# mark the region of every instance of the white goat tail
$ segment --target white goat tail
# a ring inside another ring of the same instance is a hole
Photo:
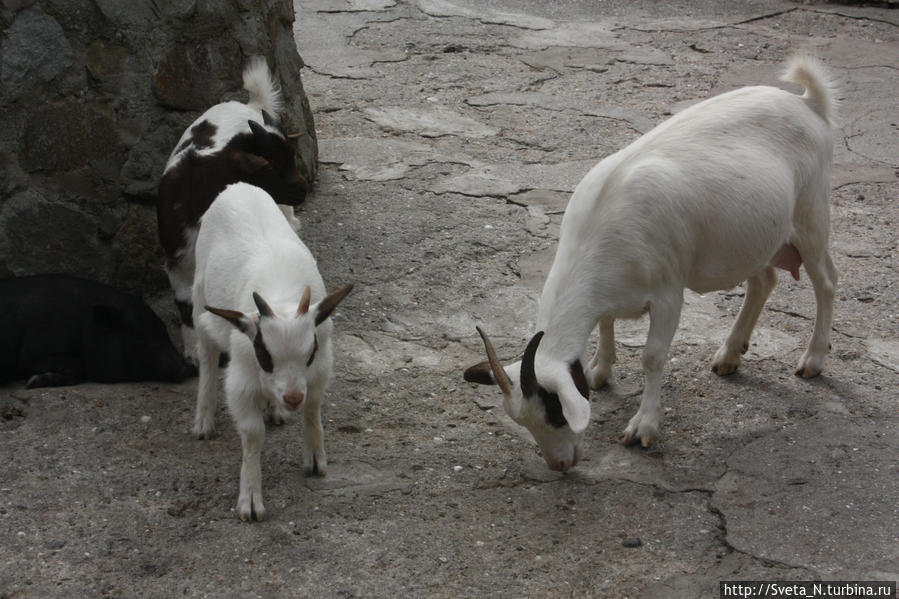
[[[251,58],[243,73],[243,88],[248,91],[250,96],[248,105],[259,110],[265,110],[273,116],[277,116],[282,108],[282,100],[280,87],[275,82],[264,57],[258,57]]]
[[[803,54],[798,54],[790,59],[780,80],[801,85],[806,89],[806,93],[803,97],[811,109],[826,121],[832,124],[838,105],[836,98],[837,86],[821,62],[811,56]]]

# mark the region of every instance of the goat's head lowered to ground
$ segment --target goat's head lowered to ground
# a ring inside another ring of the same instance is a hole
[[[484,342],[488,360],[468,368],[463,375],[466,381],[483,384],[498,385],[504,394],[504,406],[508,415],[517,423],[528,429],[538,444],[548,465],[552,470],[565,471],[577,464],[581,454],[581,442],[590,417],[589,389],[582,364],[577,360],[569,364],[538,351],[543,332],[536,333],[528,344],[521,361],[503,367],[487,335],[478,327],[478,331]]]

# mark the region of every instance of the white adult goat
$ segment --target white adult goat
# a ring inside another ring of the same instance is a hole
[[[325,298],[325,288],[314,259],[268,193],[247,183],[229,185],[203,215],[196,245],[196,270],[193,288],[194,322],[198,323],[199,381],[194,433],[207,439],[213,430],[219,356],[225,350],[230,356],[225,382],[226,402],[241,438],[243,453],[238,510],[241,519],[264,519],[265,511],[262,500],[260,455],[265,435],[264,415],[268,413],[280,418],[304,406],[305,442],[304,469],[311,474],[325,475],[327,466],[319,407],[332,372],[332,322],[328,317],[352,288],[350,284]]]
[[[649,313],[650,326],[643,357],[645,383],[639,408],[624,431],[623,442],[649,446],[658,434],[663,366],[680,317],[684,287],[703,293],[747,282],[744,304],[730,334],[714,356],[712,369],[721,376],[736,371],[762,308],[777,279],[775,267],[786,269],[796,278],[803,263],[816,292],[817,311],[813,336],[795,372],[806,379],[820,374],[829,346],[837,273],[828,251],[830,228],[829,195],[833,140],[830,118],[835,108],[834,88],[822,66],[807,56],[791,60],[782,79],[805,86],[803,97],[768,86],[746,87],[708,99],[679,113],[593,168],[577,186],[562,220],[559,246],[538,306],[537,330],[520,361],[503,368],[482,331],[489,360],[465,371],[466,381],[501,385],[509,415],[532,432],[550,468],[564,472],[578,462],[582,437],[590,418],[587,380],[594,389],[607,383],[615,359],[613,320]],[[600,348],[585,369],[588,337],[598,322]]]

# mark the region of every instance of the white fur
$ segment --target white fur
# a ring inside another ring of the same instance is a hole
[[[265,434],[264,415],[269,412],[279,418],[291,412],[284,396],[303,393],[306,450],[304,467],[324,475],[327,467],[319,407],[332,371],[331,319],[326,319],[316,327],[315,318],[326,290],[312,255],[297,236],[267,192],[242,182],[226,187],[203,216],[196,244],[196,270],[193,288],[193,315],[197,328],[200,375],[194,433],[205,438],[211,434],[216,401],[218,362],[221,351],[231,354],[225,382],[226,402],[244,446],[238,511],[242,519],[265,517],[261,491],[260,453]],[[275,364],[271,374],[261,368],[254,351],[253,340],[260,331]],[[245,331],[241,332],[227,320],[204,309],[206,305],[242,312]],[[258,293],[274,311],[274,317],[260,317],[251,294]],[[310,286],[312,304],[307,313],[297,314],[305,287]],[[307,366],[316,338],[318,346],[312,364]]]
[[[546,332],[536,353],[535,368],[538,384],[558,394],[570,426],[555,430],[538,414],[527,416],[528,405],[539,403],[523,398],[517,387],[518,363],[505,368],[515,385],[506,405],[539,441],[549,463],[572,465],[578,453],[581,435],[589,422],[590,404],[575,389],[566,367],[578,358],[585,366],[589,334],[599,324],[601,346],[585,371],[595,389],[608,381],[615,358],[613,319],[637,317],[648,311],[651,323],[643,357],[645,384],[639,410],[625,429],[623,441],[650,445],[658,433],[663,366],[679,320],[684,287],[702,293],[732,287],[747,280],[745,303],[730,334],[712,362],[719,375],[735,371],[766,298],[777,281],[772,260],[781,248],[795,246],[815,289],[817,308],[814,333],[796,372],[806,378],[819,374],[829,348],[834,290],[837,274],[828,251],[830,227],[828,201],[833,142],[830,118],[834,111],[834,89],[819,64],[805,57],[791,62],[784,79],[803,84],[808,90],[803,97],[772,87],[745,87],[707,100],[681,112],[593,168],[577,186],[563,218],[558,249],[539,303],[536,329]]]
[[[243,88],[248,91],[250,96],[248,104],[258,110],[266,110],[274,116],[282,111],[282,98],[280,88],[273,78],[264,57],[258,56],[251,59],[243,73]]]

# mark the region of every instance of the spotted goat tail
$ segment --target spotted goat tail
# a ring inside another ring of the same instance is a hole
[[[250,98],[248,104],[253,108],[266,111],[275,116],[279,114],[282,108],[281,89],[274,80],[264,57],[258,56],[251,59],[243,73],[243,88],[249,92]]]

